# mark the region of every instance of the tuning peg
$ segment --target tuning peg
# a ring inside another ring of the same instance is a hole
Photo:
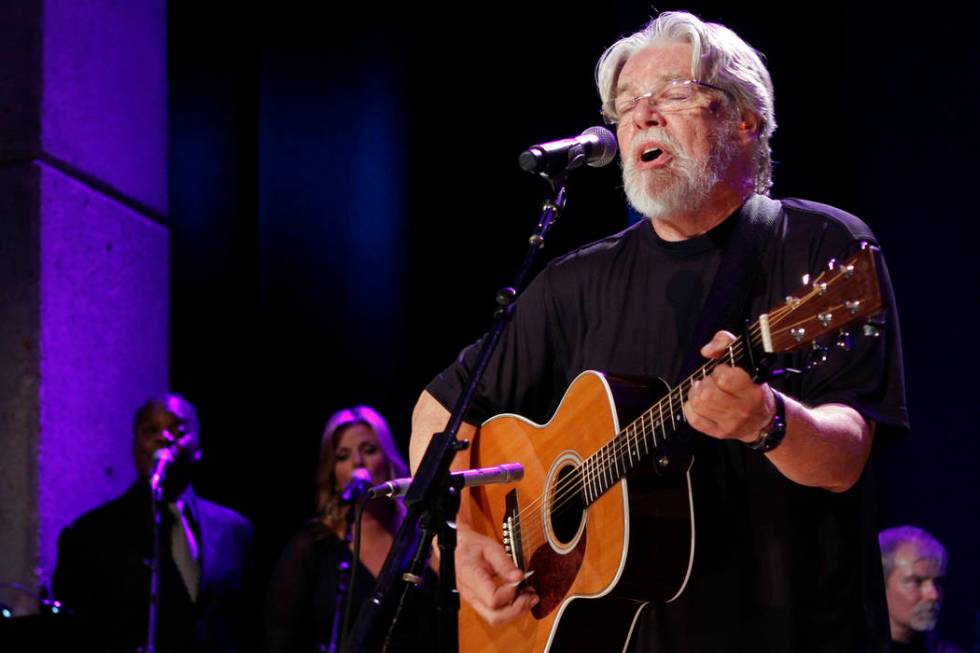
[[[841,330],[838,334],[837,339],[835,343],[836,347],[845,351],[851,351],[852,347],[852,340],[851,336],[847,330]]]
[[[883,320],[878,320],[871,318],[862,326],[862,332],[864,336],[876,338],[880,337],[882,328],[884,324]]]
[[[808,367],[811,369],[823,364],[828,360],[828,348],[820,344],[816,341],[813,341],[811,345],[811,358]]]
[[[828,271],[832,271],[836,268],[838,263],[836,259],[832,258],[828,261],[827,265]]]

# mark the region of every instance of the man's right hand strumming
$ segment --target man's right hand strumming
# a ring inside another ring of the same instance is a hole
[[[537,604],[539,599],[532,589],[526,587],[519,592],[518,588],[525,574],[516,567],[500,543],[474,531],[464,524],[459,524],[456,560],[457,585],[462,598],[491,626],[497,626],[514,620]]]
[[[466,514],[460,513],[458,521],[456,560],[457,586],[461,596],[489,625],[496,626],[512,621],[534,606],[539,599],[532,589],[517,590],[525,575],[515,565],[499,542],[473,531],[466,523]],[[423,456],[432,434],[444,430],[450,416],[449,412],[428,392],[423,392],[414,408],[412,435],[410,446],[410,463],[414,473]],[[456,471],[469,468],[469,452],[463,451],[457,454],[453,467]],[[464,423],[458,435],[459,439],[472,439],[476,427]]]

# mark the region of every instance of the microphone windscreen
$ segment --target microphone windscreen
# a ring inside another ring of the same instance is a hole
[[[164,461],[167,462],[172,462],[176,456],[173,447],[163,447],[156,450],[153,454],[153,458],[154,462]]]
[[[359,467],[354,470],[352,477],[352,481],[356,480],[356,481],[370,485],[372,481],[370,473],[364,467]]]
[[[584,135],[589,134],[595,136],[598,140],[598,144],[595,151],[589,155],[588,165],[592,167],[602,167],[612,162],[616,155],[618,147],[616,139],[613,133],[607,128],[600,126],[592,126],[581,133]]]

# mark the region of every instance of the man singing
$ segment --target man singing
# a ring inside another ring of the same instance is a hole
[[[611,46],[600,59],[596,75],[604,115],[617,131],[627,199],[648,220],[555,260],[529,285],[486,373],[467,421],[472,426],[495,414],[512,411],[542,424],[550,418],[569,383],[584,369],[631,377],[660,377],[674,385],[692,371],[690,362],[722,357],[741,325],[783,302],[807,274],[815,275],[876,239],[858,218],[830,206],[794,199],[775,201],[765,196],[771,184],[770,139],[776,126],[771,78],[758,53],[728,28],[682,12],[669,12]],[[907,427],[898,326],[886,270],[878,270],[887,313],[880,337],[856,339],[851,350],[812,367],[822,355],[806,352],[778,357],[775,367],[812,370],[756,384],[742,368],[722,364],[690,390],[682,414],[693,430],[691,477],[696,539],[692,570],[685,589],[673,602],[652,604],[643,611],[631,635],[632,650],[666,652],[839,652],[887,650],[888,630],[867,466],[874,438],[892,437]],[[521,617],[540,600],[498,542],[470,530],[461,515],[457,566],[460,595],[492,628]],[[474,362],[477,348],[471,345],[423,391],[414,413],[412,459],[416,466],[431,434],[442,429]],[[607,650],[623,650],[624,642],[610,641]],[[706,315],[715,315],[708,331],[702,322]],[[459,437],[472,438],[473,427],[468,425]],[[735,309],[719,310],[729,300]]]
[[[153,526],[150,482],[158,451],[169,448],[175,457],[162,482],[159,605],[155,644],[156,653],[181,652],[232,652],[250,650],[248,618],[252,611],[251,568],[252,528],[240,514],[195,495],[190,483],[192,465],[200,458],[199,425],[195,407],[179,395],[168,394],[150,399],[136,410],[133,425],[132,455],[138,478],[125,494],[85,514],[63,530],[58,541],[58,558],[53,580],[54,595],[79,616],[89,636],[88,646],[94,650],[129,653],[145,649],[147,642],[150,583],[149,561],[153,550]]]

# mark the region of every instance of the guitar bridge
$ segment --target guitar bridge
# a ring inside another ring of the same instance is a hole
[[[517,489],[512,489],[507,494],[505,500],[505,514],[502,524],[502,537],[505,550],[519,569],[524,570],[524,554],[522,544]]]

